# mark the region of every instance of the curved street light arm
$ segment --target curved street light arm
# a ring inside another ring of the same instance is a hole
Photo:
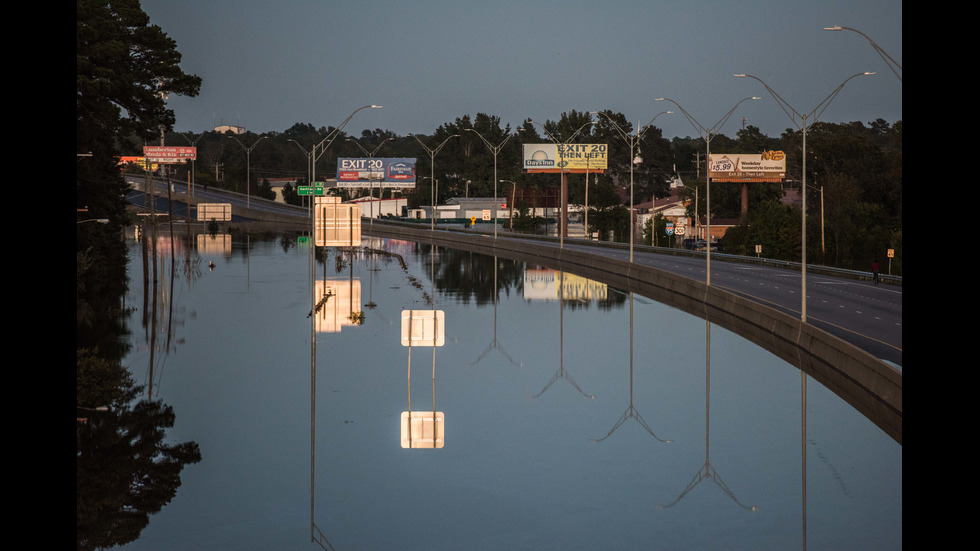
[[[849,30],[858,33],[867,40],[872,47],[882,58],[900,81],[902,81],[902,76],[895,69],[902,70],[902,65],[897,62],[869,37],[864,33],[856,29],[837,25],[833,27],[824,27],[823,30],[832,31]]]
[[[766,83],[758,77],[747,74],[734,74],[733,76],[741,78],[751,78],[756,80],[762,84],[770,93],[794,124],[800,129],[804,129],[807,125],[808,119],[811,125],[816,119],[828,106],[848,81],[858,76],[871,75],[876,74],[872,72],[857,73],[846,79],[829,95],[814,108],[810,113],[802,114],[795,109]]]
[[[483,135],[476,130],[471,128],[465,128],[462,130],[472,132],[478,136],[485,144],[491,151],[494,155],[498,154],[509,140],[514,134],[509,133],[497,146],[492,145]]]
[[[385,143],[394,139],[393,137],[388,137],[379,144],[373,151],[369,153],[356,139],[352,138],[347,138],[345,141],[353,142],[359,147],[364,154],[372,159],[377,152]]]
[[[638,131],[636,136],[637,144],[642,138],[643,134],[651,127],[653,123],[660,115],[667,114],[673,114],[673,111],[663,111],[663,112],[659,113]]]
[[[703,137],[704,137],[711,132],[703,126],[695,119],[679,104],[675,101],[669,98],[655,98],[655,101],[668,101],[674,104],[689,121],[698,133]]]
[[[364,109],[370,108],[377,109],[383,108],[383,106],[373,104],[362,106],[354,111],[338,126],[328,133],[326,137],[313,147],[314,153],[318,147],[321,149],[320,157],[323,153],[343,130],[356,113]],[[318,157],[313,161],[315,162],[320,158]]]

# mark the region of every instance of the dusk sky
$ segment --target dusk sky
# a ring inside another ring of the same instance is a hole
[[[731,136],[744,124],[757,126],[765,134],[774,138],[795,125],[760,81],[732,76],[740,72],[758,77],[801,114],[810,114],[850,76],[868,71],[878,74],[851,79],[816,120],[834,123],[883,119],[890,124],[902,119],[902,81],[862,34],[848,30],[835,32],[822,29],[837,25],[862,31],[898,63],[902,63],[902,2],[895,0],[687,0],[610,0],[602,2],[575,0],[436,0],[402,1],[283,0],[275,3],[249,0],[145,0],[141,3],[151,21],[177,42],[183,70],[204,79],[199,97],[171,96],[167,105],[176,112],[176,130],[198,133],[220,125],[240,125],[253,132],[284,131],[296,123],[336,127],[359,107],[374,103],[384,108],[361,110],[345,129],[349,135],[377,127],[401,135],[433,133],[441,124],[478,112],[498,117],[512,129],[528,118],[541,123],[559,119],[564,112],[606,110],[623,113],[635,126],[644,125],[664,110],[676,111],[655,120],[667,138],[700,135],[693,125],[664,97],[674,100],[702,125],[711,129],[744,97],[759,96],[762,100],[743,102],[719,132]]]

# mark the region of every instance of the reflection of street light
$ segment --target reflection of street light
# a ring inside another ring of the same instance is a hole
[[[802,242],[801,272],[802,276],[801,319],[805,324],[807,320],[806,305],[806,197],[807,193],[806,174],[806,139],[808,124],[806,120],[810,119],[809,125],[813,124],[818,116],[825,110],[847,82],[857,76],[874,75],[873,71],[855,74],[847,78],[810,112],[805,114],[800,113],[792,107],[762,80],[752,75],[744,74],[734,74],[733,76],[743,78],[752,78],[760,82],[766,88],[795,125],[802,131],[802,234],[801,238]]]
[[[732,107],[712,128],[708,129],[696,121],[686,110],[673,100],[668,98],[658,98],[654,101],[669,101],[674,104],[699,132],[705,140],[706,144],[706,162],[710,164],[710,142],[712,135],[722,127],[738,106],[743,102],[749,100],[757,100],[762,98],[756,97],[748,97],[741,100]],[[706,285],[710,286],[711,229],[710,220],[710,171],[706,171],[706,189],[707,193],[706,206],[706,219],[707,223],[706,236]],[[695,210],[695,219],[697,220],[698,214]]]
[[[430,177],[433,186],[432,191],[432,215],[431,228],[433,232],[435,228],[436,208],[437,193],[436,182],[434,176],[434,157],[446,144],[451,139],[460,136],[457,134],[451,135],[443,141],[440,145],[433,149],[428,148],[418,137],[410,133],[430,156]]]
[[[263,135],[253,143],[251,147],[247,147],[234,136],[227,136],[228,138],[233,139],[241,146],[246,153],[247,163],[247,176],[246,180],[247,202],[247,208],[250,208],[250,153],[262,139],[268,137]]]
[[[471,128],[464,128],[464,131],[469,131],[477,134],[492,152],[494,157],[494,201],[493,212],[494,240],[497,236],[497,219],[496,215],[497,209],[497,156],[501,149],[514,134],[509,134],[496,146],[494,146],[476,130]]]
[[[898,70],[902,70],[902,66],[892,59],[885,51],[866,35],[862,32],[849,27],[843,27],[838,25],[833,27],[826,27],[822,30],[833,31],[849,30],[859,34],[869,41],[871,46],[876,50],[896,76],[902,81],[902,77],[894,67],[898,67]]]
[[[592,114],[602,115],[606,117],[616,130],[626,142],[630,151],[629,157],[630,165],[630,262],[633,262],[633,243],[635,230],[633,221],[634,217],[633,182],[634,165],[642,161],[635,159],[633,152],[635,147],[637,147],[646,129],[650,127],[656,118],[663,114],[670,114],[674,112],[670,111],[664,111],[656,115],[649,123],[638,129],[635,135],[631,136],[619,127],[608,114],[600,112],[592,112]]]

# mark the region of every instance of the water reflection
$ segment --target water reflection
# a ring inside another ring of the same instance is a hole
[[[202,313],[189,320],[180,364],[204,366],[161,381],[160,392],[182,406],[175,429],[201,440],[206,459],[192,468],[177,500],[156,516],[132,549],[185,548],[365,549],[632,548],[686,549],[901,548],[901,446],[819,384],[801,391],[800,371],[726,330],[638,295],[552,268],[421,244],[372,239],[355,248],[330,250],[314,256],[309,248],[253,242],[246,262],[220,264],[182,298]],[[402,346],[403,312],[443,311],[443,346]],[[403,449],[401,413],[420,411],[420,426],[407,425],[413,442],[433,413],[444,413],[441,449]],[[311,314],[326,295],[322,308],[338,308],[321,326]],[[262,329],[260,339],[235,318]],[[720,492],[698,491],[708,479]],[[232,342],[241,351],[217,355]],[[807,471],[806,455],[821,457]],[[344,317],[363,312],[360,325]]]
[[[711,480],[733,501],[744,509],[752,511],[758,510],[757,506],[749,506],[741,503],[734,493],[722,479],[710,461],[710,347],[710,334],[711,324],[707,320],[705,326],[705,450],[705,459],[704,463],[691,480],[674,501],[666,504],[658,504],[658,508],[672,507],[681,501],[692,489],[705,480]]]

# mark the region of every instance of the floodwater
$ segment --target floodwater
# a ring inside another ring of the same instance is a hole
[[[161,239],[156,313],[146,317],[140,247],[132,240],[129,297],[132,351],[125,363],[150,393],[175,409],[169,442],[197,441],[203,461],[186,467],[176,496],[126,550],[382,550],[617,549],[702,550],[829,549],[894,550],[902,548],[902,447],[835,395],[772,354],[718,326],[646,298],[547,267],[396,240],[365,238],[360,247],[328,249],[325,261],[313,262],[309,246],[292,239],[222,238],[198,237],[189,249],[178,241],[171,265],[169,238]],[[405,311],[418,311],[411,334],[443,334],[440,347],[419,339],[403,346]],[[422,416],[406,440],[402,415]],[[436,445],[432,444],[431,417],[438,411]],[[146,319],[156,319],[157,337],[152,340]],[[440,311],[439,325],[426,321]]]

